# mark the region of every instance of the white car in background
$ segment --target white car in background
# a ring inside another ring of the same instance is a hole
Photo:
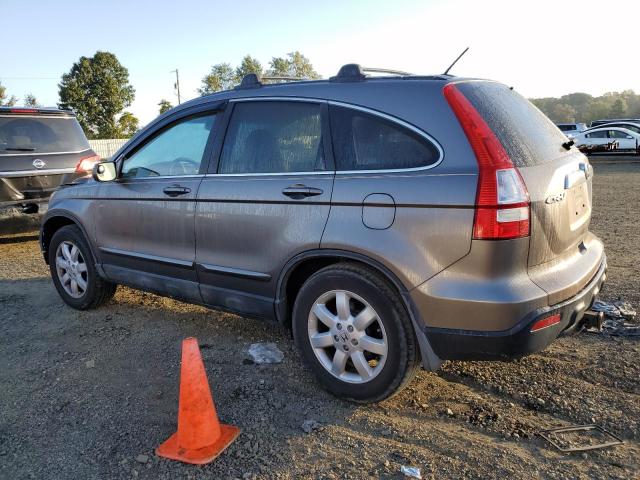
[[[585,123],[557,123],[556,126],[569,138],[574,138],[578,134],[588,128]]]
[[[623,151],[632,151],[640,154],[640,134],[625,128],[617,127],[597,127],[579,133],[573,139],[576,146],[581,147],[593,148],[594,152],[598,150],[597,146],[604,146],[615,142],[617,146],[614,150]]]

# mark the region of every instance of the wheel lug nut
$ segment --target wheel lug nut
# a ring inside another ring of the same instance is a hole
[[[358,345],[358,341],[356,339],[352,339],[351,342],[354,346]]]
[[[342,328],[342,324],[338,323],[337,325],[337,329],[340,330],[342,330],[343,326]]]
[[[339,339],[338,335],[334,335],[334,339],[336,342],[340,340]]]
[[[347,329],[349,332],[353,332],[354,328],[353,326],[349,325],[347,328]]]
[[[347,351],[349,350],[349,347],[346,345],[344,345],[344,350]]]

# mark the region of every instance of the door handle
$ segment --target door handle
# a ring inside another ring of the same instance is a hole
[[[318,188],[313,187],[309,187],[305,185],[301,184],[297,184],[292,186],[284,188],[282,191],[283,195],[287,196],[293,199],[301,199],[314,196],[321,195],[323,192],[323,190]]]
[[[167,187],[166,186],[163,190],[163,191],[167,196],[171,197],[175,197],[187,194],[191,192],[191,188],[183,187],[179,185],[172,185]]]

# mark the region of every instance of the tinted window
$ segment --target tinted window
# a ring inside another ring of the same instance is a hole
[[[0,151],[19,152],[53,153],[58,152],[75,152],[89,149],[89,145],[83,132],[76,119],[72,117],[50,117],[0,116]]]
[[[552,161],[561,156],[571,154],[561,146],[567,141],[565,136],[545,115],[526,99],[506,86],[495,82],[474,81],[456,84],[457,86],[480,114],[501,142],[516,167],[525,167],[537,165]]]
[[[235,105],[222,152],[219,173],[267,173],[308,172],[325,168],[322,140],[322,130],[320,104],[297,102],[268,102],[240,102]]]
[[[557,125],[560,130],[564,132],[568,131],[572,131],[577,130],[576,126],[574,125]]]
[[[628,138],[626,137],[630,135],[628,133],[618,130],[609,130],[609,138]]]
[[[203,116],[193,117],[180,121],[162,132],[146,143],[131,156],[124,161],[122,172],[123,177],[177,176],[198,174],[202,163],[206,144],[215,121],[215,113]]]
[[[593,132],[585,135],[588,138],[607,138],[607,131],[604,130],[602,131]]]
[[[416,168],[431,165],[439,160],[439,152],[433,144],[414,132],[390,120],[350,108],[331,106],[330,111],[332,137],[338,170],[364,170]]]

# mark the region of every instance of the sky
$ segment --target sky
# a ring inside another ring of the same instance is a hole
[[[137,95],[129,109],[145,125],[158,114],[158,102],[163,98],[177,104],[172,70],[179,69],[182,101],[196,97],[201,80],[215,63],[228,62],[236,66],[247,53],[259,59],[266,68],[270,59],[299,49],[323,77],[333,76],[344,63],[359,63],[364,66],[390,68],[424,74],[442,73],[466,46],[471,48],[450,73],[492,79],[508,84],[529,98],[561,95],[578,91],[595,95],[628,89],[640,92],[640,63],[636,50],[640,0],[601,1],[401,0],[336,1],[264,0],[215,1],[211,0],[102,1],[84,0],[0,0],[0,81],[9,94],[21,98],[32,92],[41,104],[48,106],[57,104],[59,79],[82,56],[92,56],[98,49],[113,52],[128,70]]]

